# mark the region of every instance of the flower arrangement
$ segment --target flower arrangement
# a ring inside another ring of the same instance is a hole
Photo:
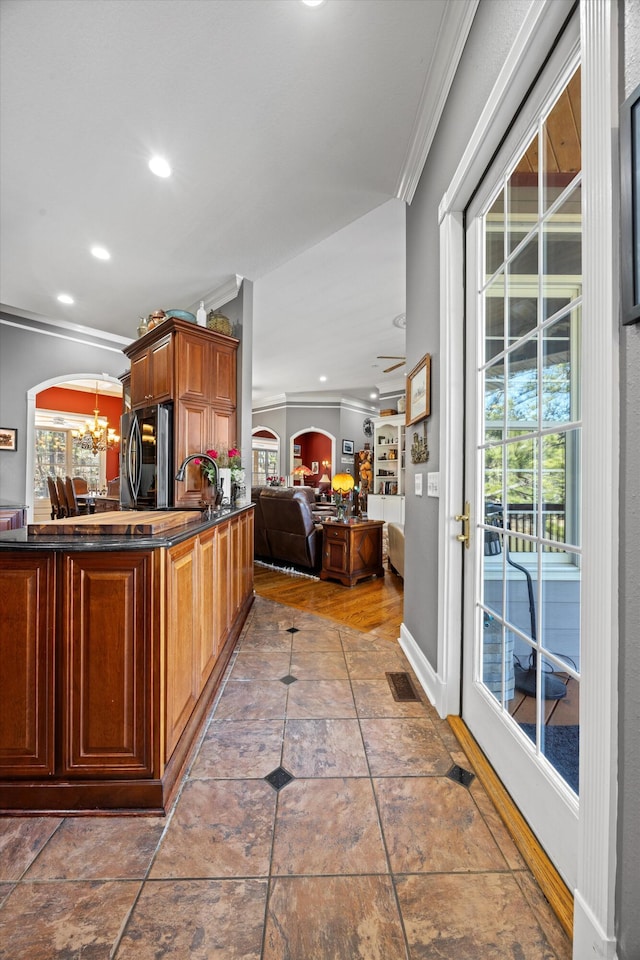
[[[265,478],[268,485],[273,486],[284,486],[285,482],[285,477],[281,476],[282,477],[274,476],[269,476]]]
[[[237,475],[242,469],[241,451],[235,447],[228,449],[221,447],[219,451],[212,449],[206,451],[207,456],[214,460],[219,468],[231,468],[233,479],[238,479]],[[196,459],[194,462],[200,466],[203,474],[210,483],[214,483],[216,478],[214,474],[214,468],[210,462],[204,460]]]

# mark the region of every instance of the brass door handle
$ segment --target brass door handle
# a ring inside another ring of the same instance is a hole
[[[470,545],[470,504],[467,500],[464,505],[464,512],[455,516],[455,521],[463,523],[463,532],[456,537],[458,542],[464,543],[466,549],[469,549]]]

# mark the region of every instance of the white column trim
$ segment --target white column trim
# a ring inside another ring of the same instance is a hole
[[[455,515],[461,513],[463,505],[464,454],[463,447],[464,401],[464,216],[460,211],[447,214],[440,225],[440,436],[439,464],[447,466],[441,467],[438,533],[438,588],[437,675],[442,686],[441,705],[438,709],[441,716],[460,713],[460,690],[462,630],[462,549],[455,536],[461,531],[460,523],[454,520]]]
[[[611,0],[581,0],[583,221],[583,380],[595,388],[582,391],[583,437],[583,487],[582,670],[580,697],[581,750],[580,763],[580,810],[576,904],[574,927],[574,959],[615,956],[615,873],[617,805],[618,530],[619,442],[619,327],[617,222],[618,185],[613,146],[617,124],[617,5]]]

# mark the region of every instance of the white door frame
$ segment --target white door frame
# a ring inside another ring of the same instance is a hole
[[[614,914],[616,834],[617,682],[617,588],[619,413],[617,251],[617,209],[613,197],[617,189],[611,133],[617,128],[617,5],[614,0],[580,0],[583,132],[583,267],[584,379],[599,386],[583,394],[583,452],[584,460],[583,501],[585,505],[582,621],[581,741],[578,875],[574,898],[574,958],[615,958]],[[462,557],[455,514],[462,512],[463,480],[463,437],[464,209],[495,149],[571,9],[571,0],[534,0],[440,206],[440,396],[441,426],[440,437],[441,489],[439,509],[438,662],[429,679],[429,693],[441,716],[460,713],[460,677]],[[588,504],[601,503],[597,513],[587,514]],[[602,502],[602,491],[613,491],[610,502]]]

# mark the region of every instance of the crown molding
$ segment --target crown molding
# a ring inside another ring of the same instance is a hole
[[[73,322],[46,317],[0,304],[0,324],[16,327],[33,333],[57,337],[91,345],[118,352],[133,342],[131,338],[124,337],[110,332],[84,326]]]
[[[439,28],[435,46],[435,53],[424,84],[407,150],[394,195],[407,203],[411,203],[439,123],[480,0],[458,0],[454,3],[447,3]]]
[[[189,307],[189,311],[195,313],[199,306],[201,299],[204,304],[205,309],[208,311],[217,309],[235,298],[238,294],[244,278],[240,275],[236,274],[207,294],[199,299]]]

